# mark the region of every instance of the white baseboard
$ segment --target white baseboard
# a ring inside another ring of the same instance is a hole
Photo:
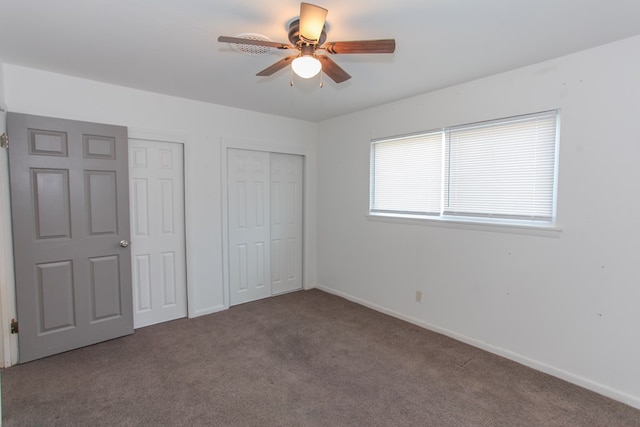
[[[460,334],[455,332],[423,321],[386,308],[351,295],[316,283],[315,288],[346,299],[374,310],[408,322],[431,331],[444,335],[456,340],[503,357],[542,372],[553,376],[636,408],[640,410],[640,396],[635,396],[589,379],[513,352]]]

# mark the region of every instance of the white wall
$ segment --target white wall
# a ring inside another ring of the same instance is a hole
[[[223,283],[222,247],[221,176],[223,155],[221,151],[221,141],[231,138],[237,141],[251,141],[254,147],[270,150],[286,146],[296,147],[296,153],[306,153],[306,198],[309,202],[305,207],[305,287],[315,285],[315,206],[315,150],[317,124],[252,112],[167,96],[6,64],[4,68],[4,82],[7,111],[128,126],[130,137],[146,137],[185,142],[185,183],[187,242],[187,273],[190,290],[189,299],[189,316],[211,313],[225,308],[226,287]],[[0,215],[6,219],[11,213],[4,203]],[[6,164],[2,163],[0,172],[6,177]]]
[[[325,289],[500,354],[594,390],[640,408],[640,125],[640,36],[605,46],[320,123],[318,146],[318,281]],[[557,108],[561,109],[561,129],[557,220],[563,231],[556,237],[498,232],[490,228],[483,230],[381,222],[367,219],[370,139]],[[423,303],[415,302],[415,291],[423,291]]]

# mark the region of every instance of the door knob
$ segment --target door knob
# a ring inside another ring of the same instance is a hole
[[[120,241],[120,246],[124,248],[128,247],[129,245],[129,241],[123,239],[123,240]]]

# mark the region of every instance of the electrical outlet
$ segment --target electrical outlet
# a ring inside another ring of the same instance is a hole
[[[420,291],[416,291],[415,296],[416,303],[417,302],[422,302],[422,292]]]

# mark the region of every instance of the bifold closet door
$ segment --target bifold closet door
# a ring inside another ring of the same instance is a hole
[[[269,152],[228,149],[228,217],[230,304],[234,305],[266,297],[271,295],[270,277],[269,222]]]
[[[303,214],[303,157],[296,155],[272,153],[270,159],[271,227],[271,282],[273,295],[296,290],[302,288]]]
[[[227,155],[229,284],[230,290],[230,304],[234,305],[302,288],[302,212],[303,162],[301,156],[229,148]]]

